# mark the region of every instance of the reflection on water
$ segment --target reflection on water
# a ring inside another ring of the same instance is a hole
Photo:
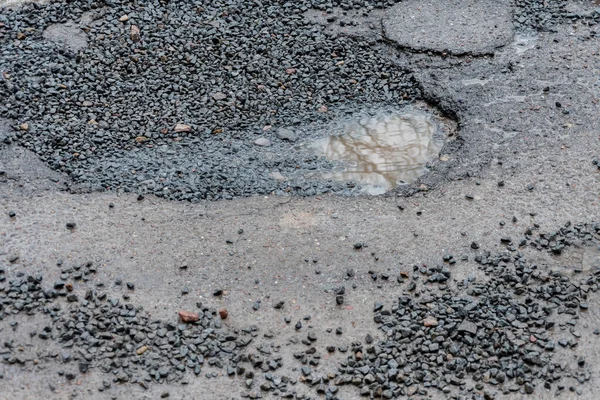
[[[311,147],[316,154],[332,160],[345,162],[346,170],[324,174],[322,178],[340,181],[352,180],[366,185],[367,192],[371,194],[380,194],[400,184],[414,182],[424,171],[424,165],[438,154],[442,144],[434,139],[435,126],[426,115],[416,114],[389,115],[389,114],[350,122],[345,126],[343,134],[326,137],[315,142]]]

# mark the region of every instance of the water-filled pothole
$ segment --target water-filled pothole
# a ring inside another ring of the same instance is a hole
[[[335,124],[330,135],[317,140],[308,146],[313,153],[341,164],[333,171],[320,174],[323,179],[338,181],[353,181],[362,185],[363,192],[374,195],[383,193],[399,185],[413,182],[427,171],[426,164],[437,157],[448,135],[452,134],[450,130],[442,128],[432,115],[415,109],[400,111],[382,111],[368,116],[360,115]]]

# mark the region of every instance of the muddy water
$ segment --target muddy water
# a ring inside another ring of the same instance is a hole
[[[341,161],[345,168],[340,171],[323,174],[323,178],[339,181],[355,181],[363,185],[368,194],[381,194],[401,184],[413,182],[425,172],[425,164],[437,156],[443,143],[435,137],[436,127],[428,115],[415,113],[397,114],[387,113],[372,117],[351,120],[342,125],[339,134],[332,135],[316,141],[310,146],[315,154],[326,157],[333,161]]]

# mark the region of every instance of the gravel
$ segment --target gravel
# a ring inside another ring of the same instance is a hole
[[[600,264],[572,279],[561,267],[542,268],[526,259],[525,255],[509,241],[501,240],[507,249],[496,254],[480,250],[475,259],[487,279],[477,280],[473,277],[458,282],[454,289],[445,285],[438,290],[426,287],[416,296],[408,286],[388,308],[381,303],[374,304],[374,321],[379,327],[381,340],[368,334],[363,342],[352,342],[349,356],[339,364],[336,372],[325,375],[311,374],[303,381],[314,387],[321,382],[337,385],[353,385],[362,396],[390,398],[427,394],[436,389],[447,395],[451,393],[494,399],[497,393],[507,394],[514,392],[528,394],[554,389],[557,395],[565,388],[560,379],[575,376],[581,385],[590,379],[591,374],[583,357],[577,358],[575,370],[554,359],[555,342],[567,349],[575,348],[581,335],[575,330],[579,312],[587,312],[587,297],[599,290]],[[535,227],[525,230],[523,246],[556,254],[556,250],[573,245],[582,246],[597,246],[600,242],[600,223],[574,225],[568,224],[554,232],[541,232]],[[422,271],[417,267],[413,280],[423,273],[431,275],[431,270]],[[329,389],[325,389],[330,398],[336,398]],[[581,392],[580,388],[572,386],[569,390]],[[568,338],[562,337],[567,332],[571,333]]]
[[[535,225],[525,230],[518,247],[511,241],[500,241],[505,249],[495,253],[479,249],[474,259],[486,278],[469,277],[452,285],[439,281],[438,273],[450,278],[450,271],[444,266],[415,267],[396,300],[375,303],[373,307],[374,326],[378,327],[378,334],[367,333],[363,340],[331,346],[310,327],[303,335],[301,320],[294,326],[306,348],[292,355],[302,364],[300,380],[328,398],[335,399],[339,386],[352,385],[361,395],[388,398],[426,394],[435,389],[445,393],[479,393],[493,399],[497,394],[515,392],[529,394],[552,390],[559,393],[566,388],[561,379],[574,376],[581,385],[590,379],[589,362],[582,356],[576,357],[574,366],[554,360],[557,345],[566,350],[576,348],[582,335],[578,329],[579,314],[588,312],[592,295],[599,290],[600,265],[572,275],[561,266],[539,266],[525,257],[524,249],[559,254],[569,246],[598,246],[600,242],[600,223],[567,224],[555,231],[543,231]],[[73,265],[60,264],[62,278],[46,285],[42,276],[0,269],[0,320],[8,323],[13,330],[21,329],[14,316],[45,314],[50,322],[30,336],[59,344],[36,355],[40,362],[61,362],[64,367],[61,373],[71,381],[92,368],[111,374],[113,382],[135,384],[145,387],[152,383],[183,382],[187,375],[200,375],[206,366],[221,368],[230,376],[245,376],[247,388],[257,387],[264,392],[285,392],[292,378],[272,374],[284,366],[273,334],[263,335],[275,342],[271,344],[261,343],[254,352],[249,346],[260,333],[259,327],[238,328],[222,326],[221,319],[227,318],[227,309],[217,310],[199,303],[197,311],[178,311],[179,320],[156,320],[134,305],[103,290],[108,285],[93,278],[101,267],[92,262]],[[4,343],[0,361],[9,365],[26,365],[29,356],[20,354],[18,340]],[[323,375],[319,366],[324,352],[334,354],[336,350],[345,355],[335,371]],[[343,329],[339,327],[329,335],[344,338]],[[449,253],[440,258],[447,264],[454,259]],[[336,297],[345,295],[344,287],[335,288]],[[421,285],[415,290],[418,281],[432,282],[438,286]],[[208,380],[218,373],[210,372],[204,374]],[[262,374],[255,377],[253,370]]]
[[[324,11],[340,3],[315,0],[284,3],[277,1],[248,2],[243,0],[172,4],[154,1],[138,6],[125,1],[75,1],[66,3],[30,4],[0,14],[4,34],[0,36],[0,65],[10,66],[0,84],[7,98],[0,106],[0,116],[15,126],[14,141],[33,151],[54,169],[67,173],[75,182],[91,189],[133,191],[178,200],[224,199],[275,192],[311,195],[348,190],[345,182],[324,182],[307,174],[331,167],[330,163],[293,146],[294,141],[308,141],[316,132],[296,129],[316,122],[323,123],[355,111],[382,105],[396,105],[419,97],[419,91],[410,74],[396,67],[364,41],[324,33],[321,27],[302,17],[311,6]],[[359,1],[351,6],[383,6],[378,1]],[[65,41],[74,28],[78,42],[65,45]],[[285,180],[268,177],[277,171]]]
[[[145,2],[143,6],[120,0],[92,1],[75,0],[66,3],[26,4],[16,9],[6,8],[0,15],[0,65],[5,66],[0,81],[0,123],[9,122],[14,129],[2,139],[29,148],[53,169],[68,174],[78,187],[152,194],[172,200],[215,200],[269,193],[308,195],[361,192],[357,183],[323,181],[313,172],[331,169],[332,164],[309,153],[297,144],[311,142],[317,131],[336,118],[381,107],[396,107],[420,98],[420,89],[412,74],[389,61],[374,39],[346,36],[327,30],[303,16],[310,8],[322,12],[360,10],[367,15],[373,9],[389,7],[399,1],[355,0],[300,0],[292,2],[264,1]],[[552,29],[552,25],[577,19],[593,23],[600,20],[600,14],[594,10],[572,11],[564,3],[539,0],[516,0],[515,24],[518,29]]]
[[[223,327],[215,316],[217,311],[205,306],[197,313],[180,311],[179,316],[184,323],[153,319],[141,309],[108,296],[100,289],[105,286],[97,283],[94,289],[86,289],[90,284],[74,284],[70,281],[80,272],[85,283],[96,274],[97,266],[90,262],[64,269],[65,279],[44,287],[42,274],[34,276],[19,272],[7,277],[4,269],[0,269],[0,320],[8,320],[19,314],[35,315],[44,314],[52,321],[39,332],[33,332],[40,340],[57,342],[63,350],[48,349],[38,355],[39,362],[59,360],[70,370],[63,372],[69,381],[93,367],[114,375],[113,381],[136,383],[144,386],[152,382],[168,382],[181,381],[186,371],[199,375],[204,365],[230,368],[245,371],[244,365],[251,363],[257,368],[267,364],[267,370],[276,370],[282,365],[277,356],[266,359],[245,350],[257,334],[253,327],[236,330]],[[1,353],[1,362],[8,364],[24,364],[25,360],[16,352],[20,345],[8,341]],[[18,328],[17,321],[11,321],[14,330]],[[83,298],[76,293],[86,292]],[[108,382],[100,390],[110,387]]]
[[[570,23],[578,20],[593,24],[600,22],[600,11],[595,7],[590,4],[585,8],[578,10],[569,10],[569,2],[537,0],[514,0],[516,8],[513,21],[517,30],[524,31],[545,31],[554,32],[556,24],[563,23]]]

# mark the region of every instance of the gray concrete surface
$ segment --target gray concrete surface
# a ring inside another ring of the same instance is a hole
[[[455,280],[477,272],[470,243],[476,239],[484,249],[500,249],[500,236],[517,236],[535,222],[544,230],[553,230],[568,222],[600,221],[600,171],[592,163],[593,156],[600,156],[600,63],[598,39],[591,33],[598,28],[577,22],[559,26],[556,32],[517,37],[490,57],[442,57],[414,52],[398,52],[392,47],[381,45],[391,59],[415,73],[428,101],[459,122],[459,139],[444,149],[431,174],[423,179],[424,191],[411,197],[346,198],[333,196],[306,198],[262,197],[196,204],[178,203],[150,197],[139,203],[134,196],[99,193],[74,194],[59,190],[51,182],[62,179],[38,164],[28,154],[4,146],[0,154],[0,169],[8,172],[0,178],[0,260],[6,264],[9,253],[21,256],[8,270],[43,271],[49,282],[58,275],[56,261],[81,262],[92,259],[102,264],[96,280],[111,283],[118,277],[137,283],[131,299],[156,317],[176,320],[177,310],[192,307],[197,300],[229,309],[228,325],[236,327],[258,324],[264,332],[273,331],[283,350],[286,374],[299,377],[299,364],[290,356],[298,347],[289,340],[300,335],[282,321],[287,314],[295,321],[310,313],[320,346],[363,339],[366,333],[378,335],[371,313],[373,301],[389,303],[401,292],[395,283],[372,282],[367,273],[368,269],[398,273],[417,263],[437,263],[444,253],[470,256],[470,261],[457,264],[452,271]],[[247,392],[241,380],[222,377],[193,379],[189,385],[153,385],[146,392],[139,386],[116,385],[101,394],[96,388],[105,377],[98,371],[91,371],[71,383],[55,373],[63,367],[47,362],[31,363],[24,369],[0,365],[0,397],[10,399],[71,398],[74,393],[80,398],[158,398],[166,390],[176,399],[228,399]],[[556,354],[570,365],[585,354],[592,372],[592,380],[581,387],[582,395],[565,391],[560,399],[595,399],[600,388],[600,341],[591,331],[600,326],[600,302],[594,296],[581,322],[582,337],[575,351]],[[591,248],[572,248],[559,257],[533,251],[527,254],[541,265],[585,266],[599,257]],[[25,350],[33,359],[46,345],[27,336],[28,330],[41,326],[42,320],[20,315],[20,329],[14,334],[3,322],[0,335],[24,335],[30,346]],[[347,267],[356,269],[356,289],[348,288],[345,307],[337,307],[329,290],[342,284]],[[326,373],[344,356],[338,353],[324,360],[317,370]],[[555,394],[540,387],[530,399],[547,399]],[[210,295],[215,287],[223,287],[228,294],[217,300]],[[343,325],[346,334],[339,338],[325,330]],[[359,393],[347,387],[340,398],[357,399]],[[280,299],[287,301],[283,311],[274,310],[270,305]],[[363,252],[352,249],[356,241],[370,245]],[[315,396],[309,388],[299,383],[293,389]],[[64,227],[66,221],[75,221],[78,227],[72,232]],[[253,312],[252,303],[262,299],[263,308]],[[179,293],[183,284],[192,290],[186,297]],[[520,399],[524,397],[497,395],[496,399]],[[6,216],[11,209],[18,214],[13,220]],[[184,262],[189,266],[185,272],[179,268]],[[443,397],[433,392],[431,398]]]

